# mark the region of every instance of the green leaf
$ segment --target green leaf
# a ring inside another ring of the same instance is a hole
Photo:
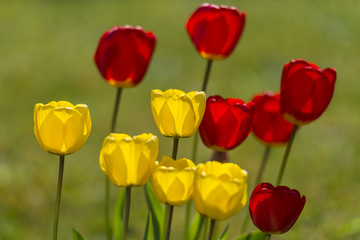
[[[145,231],[144,235],[143,240],[152,240],[153,233],[152,228],[153,230],[153,226],[151,218],[151,211],[149,211],[146,223]]]
[[[231,223],[228,223],[225,228],[223,232],[219,238],[219,240],[227,240],[228,231],[230,224]]]
[[[195,240],[199,239],[200,234],[203,223],[205,218],[203,217],[198,213],[196,213],[192,221],[188,236],[186,236],[186,239],[191,240]]]
[[[244,234],[236,238],[235,240],[264,240],[266,236],[266,234],[260,231],[256,231],[246,234]]]
[[[76,240],[85,240],[87,239],[83,236],[82,235],[77,229],[73,228],[73,239]]]
[[[147,182],[144,187],[144,188],[146,199],[149,209],[151,212],[152,223],[153,227],[154,239],[160,239],[161,237],[162,229],[162,225],[164,217],[164,209],[163,205],[159,202],[158,202],[153,193],[152,187],[151,186],[149,182]]]
[[[116,240],[122,240],[123,230],[123,218],[124,208],[126,193],[125,188],[122,188],[118,196],[115,207],[114,211],[113,226],[114,224],[113,228],[115,239]]]

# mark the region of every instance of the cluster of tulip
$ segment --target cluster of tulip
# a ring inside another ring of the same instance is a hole
[[[225,99],[217,95],[206,98],[205,94],[210,72],[212,61],[226,59],[233,51],[242,33],[245,22],[245,12],[240,13],[235,7],[218,6],[211,4],[203,4],[191,15],[186,24],[186,28],[192,41],[200,55],[208,61],[202,91],[194,91],[187,93],[174,89],[164,90],[151,90],[151,108],[155,122],[161,134],[174,139],[173,157],[164,156],[158,162],[158,138],[150,133],[132,137],[115,131],[117,111],[122,89],[136,86],[142,81],[153,53],[156,41],[155,35],[151,32],[146,32],[140,27],[125,26],[112,28],[104,33],[100,40],[94,59],[101,74],[107,82],[118,89],[111,131],[103,142],[100,155],[100,167],[114,185],[126,188],[126,200],[123,236],[126,240],[128,225],[131,187],[145,185],[150,177],[153,192],[157,200],[166,205],[162,239],[169,239],[173,206],[181,206],[193,199],[195,207],[199,214],[212,219],[208,239],[212,239],[215,220],[227,219],[239,212],[247,203],[247,172],[236,164],[225,161],[222,157],[224,153],[239,146],[251,132],[267,146],[265,152],[267,156],[272,146],[288,144],[275,188],[271,183],[260,183],[266,161],[264,157],[249,203],[250,216],[255,226],[265,233],[269,240],[272,234],[285,233],[294,225],[305,204],[305,197],[298,192],[280,184],[294,137],[299,126],[312,122],[324,112],[332,97],[336,76],[336,70],[329,68],[322,70],[314,64],[301,60],[292,60],[283,67],[280,93],[267,92],[255,95],[249,104],[240,99],[232,98]],[[84,105],[73,106],[70,102],[60,101],[47,104],[36,104],[34,111],[34,127],[35,135],[42,147],[50,153],[60,155],[60,165],[59,178],[62,179],[64,156],[80,149],[89,135],[91,128],[91,122],[88,108]],[[177,159],[178,139],[193,136],[198,130],[203,143],[216,152],[212,161],[196,165],[193,161],[186,158]],[[54,240],[57,234],[58,210],[61,192],[61,180],[59,184],[54,224]],[[112,239],[111,228],[107,220],[108,239]]]

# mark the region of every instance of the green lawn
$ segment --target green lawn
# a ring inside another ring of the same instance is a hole
[[[115,91],[100,77],[92,58],[99,39],[104,31],[115,25],[140,25],[156,34],[158,40],[155,53],[144,81],[137,88],[124,90],[118,124],[119,131],[130,135],[151,132],[159,136],[160,150],[159,156],[171,154],[171,140],[160,135],[153,120],[150,107],[150,90],[157,88],[161,89],[176,88],[188,91],[200,89],[206,62],[198,54],[190,41],[184,26],[188,16],[203,2],[199,1],[144,0],[118,1],[83,0],[65,1],[16,0],[2,2],[0,8],[0,194],[0,239],[50,239],[57,180],[58,162],[57,156],[48,154],[41,149],[33,134],[33,106],[39,102],[47,103],[53,100],[67,100],[73,103],[86,103],[89,107],[93,124],[92,133],[82,150],[66,158],[59,228],[59,239],[72,239],[71,230],[75,226],[90,239],[105,239],[103,212],[104,175],[99,166],[98,159],[102,141],[109,131]],[[237,97],[248,101],[254,93],[261,92],[266,89],[279,90],[282,66],[292,59],[301,58],[316,63],[322,68],[331,67],[336,68],[338,75],[334,97],[326,112],[316,121],[301,128],[296,138],[282,183],[306,195],[307,201],[303,212],[292,230],[282,236],[274,236],[273,239],[307,239],[311,240],[356,239],[360,238],[360,170],[360,107],[360,66],[360,23],[359,19],[360,1],[353,0],[341,1],[312,0],[244,1],[214,0],[215,4],[233,5],[247,13],[247,22],[241,39],[233,54],[225,61],[214,62],[207,95],[219,94],[225,97]],[[252,186],[264,147],[251,135],[241,146],[230,152],[231,160],[249,172],[249,182]],[[133,190],[136,200],[132,206],[130,220],[130,239],[142,239],[147,213],[142,187]],[[274,183],[284,149],[279,148],[272,151],[269,164],[264,180]],[[184,211],[185,207],[175,209],[172,239],[182,239]],[[238,236],[246,208],[240,214],[219,224],[219,231],[230,221],[230,237]],[[178,157],[191,157],[192,139],[180,140]],[[206,161],[212,152],[201,145],[199,149],[199,161]],[[120,189],[111,187],[114,202]]]

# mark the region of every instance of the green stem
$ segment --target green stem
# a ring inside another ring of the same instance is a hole
[[[53,234],[53,240],[56,240],[57,238],[58,227],[59,213],[60,204],[62,185],[63,176],[64,166],[64,161],[65,157],[64,155],[60,155],[59,170],[58,178],[57,191],[55,208],[54,215]]]
[[[223,162],[221,160],[222,152],[218,151],[216,151],[216,161],[221,162]]]
[[[165,240],[166,240],[170,239],[170,235],[171,229],[172,219],[174,206],[167,204],[166,203],[165,210],[164,223],[163,225],[162,238],[160,239]]]
[[[110,240],[112,239],[112,230],[110,220],[110,182],[107,176],[105,174],[105,221],[106,227],[107,239]]]
[[[271,238],[271,234],[266,234],[265,239],[266,240],[270,240]]]
[[[209,221],[208,217],[203,216],[204,220],[204,230],[202,239],[205,240],[206,240],[208,229],[209,225]]]
[[[126,240],[127,238],[128,227],[129,221],[130,208],[131,196],[131,187],[126,187],[126,192],[125,209],[124,215],[123,230],[123,240]]]
[[[111,132],[114,133],[116,132],[116,126],[118,111],[121,98],[122,92],[122,88],[117,88],[117,92],[115,102],[113,113],[112,121],[111,126]]]
[[[271,149],[272,148],[268,145],[267,145],[264,152],[261,164],[258,171],[254,186],[257,186],[260,182],[262,178],[267,162]]]
[[[178,148],[179,138],[174,138],[173,146],[172,159],[176,160]]]
[[[186,204],[186,208],[185,223],[185,238],[188,239],[189,233],[190,223],[191,211],[192,201],[190,201]]]
[[[276,186],[279,186],[281,182],[284,172],[287,162],[288,158],[293,142],[296,132],[298,128],[297,124],[296,126],[295,124],[292,132],[288,143],[286,149],[282,162],[278,176],[276,183]]]
[[[207,64],[205,73],[203,81],[202,90],[202,91],[206,92],[207,87],[210,73],[211,68],[212,64],[213,61],[211,60],[207,60]]]
[[[215,225],[216,220],[212,219],[211,219],[209,232],[208,235],[207,240],[212,240],[213,235],[214,231]]]

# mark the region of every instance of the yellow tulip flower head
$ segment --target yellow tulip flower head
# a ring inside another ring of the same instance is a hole
[[[85,104],[79,104],[75,106],[69,102],[65,101],[61,101],[57,102],[53,101],[45,105],[41,103],[39,103],[34,106],[34,132],[37,139],[42,148],[46,151],[53,154],[64,155],[70,154],[79,150],[85,143],[91,131],[91,120],[88,108]]]
[[[165,155],[160,162],[156,162],[156,165],[151,176],[151,181],[155,197],[159,202],[176,206],[180,206],[184,204],[189,201],[192,197],[193,193],[193,186],[195,175],[196,168],[194,163],[191,160],[183,158],[175,161],[175,160]]]
[[[182,137],[190,137],[195,133],[199,126],[203,117],[206,105],[206,94],[202,91],[198,92],[194,91],[188,93],[175,89],[170,89],[163,92],[157,89],[158,90],[152,90],[151,95],[151,106],[154,119],[157,126],[161,133],[165,136],[177,138]]]
[[[231,163],[222,163],[215,161],[211,161],[199,165],[196,174],[194,192],[194,203],[195,207],[199,213],[215,220],[221,220],[229,218],[239,212],[244,206],[247,200],[247,172],[239,167],[238,165]]]
[[[125,134],[112,133],[106,137],[103,142],[100,154],[100,164],[101,168],[113,184],[121,187],[138,186],[144,185],[148,180],[158,155],[158,138],[152,134],[143,134],[132,137]]]

